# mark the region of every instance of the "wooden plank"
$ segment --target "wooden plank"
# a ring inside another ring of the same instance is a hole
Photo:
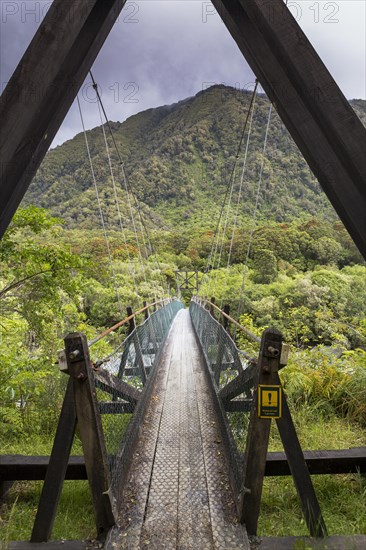
[[[304,457],[311,475],[333,474],[366,473],[366,447],[338,450],[314,450],[303,451]],[[0,459],[0,483],[12,482],[16,480],[44,480],[50,456],[2,455]],[[268,452],[266,462],[265,476],[284,476],[291,475],[286,456],[284,452]],[[84,456],[70,456],[64,480],[79,480],[87,479]]]
[[[331,536],[321,540],[308,537],[262,537],[259,546],[255,546],[260,550],[293,550],[297,548],[311,548],[314,550],[344,550],[348,548],[352,548],[352,550],[364,550],[366,546],[366,535],[353,535],[351,536]],[[59,550],[63,549],[72,550],[82,550],[100,548],[100,544],[90,541],[54,541],[47,543],[31,543],[26,541],[10,542],[8,546],[9,550]]]
[[[366,131],[304,33],[282,0],[213,0],[213,4],[269,97],[310,167],[362,254],[366,259],[366,156]]]
[[[34,456],[12,455],[2,455],[0,458],[0,480],[6,482],[6,481],[41,480],[45,479],[46,472],[50,461],[50,456]],[[65,480],[78,480],[87,479],[84,456],[70,456],[68,462],[65,474]]]
[[[263,332],[258,363],[257,382],[254,394],[244,458],[243,484],[241,490],[239,505],[239,521],[245,524],[249,535],[256,535],[266,461],[271,423],[271,418],[258,418],[258,384],[275,385],[275,374],[279,367],[279,359],[281,354],[282,336],[276,329],[267,329]]]
[[[311,536],[318,537],[323,537],[327,535],[327,530],[310,476],[292,419],[285,394],[283,394],[282,401],[282,417],[276,420],[291,473],[301,502],[303,514],[305,519]],[[275,383],[280,384],[278,373],[275,373]]]
[[[94,376],[89,354],[87,339],[83,333],[72,333],[65,338],[65,351],[70,375],[73,379],[74,396],[79,435],[82,443],[88,480],[91,492],[96,519],[96,524],[98,539],[104,540],[110,529],[116,522],[111,487],[109,467],[103,432],[94,383]]]
[[[304,456],[310,475],[332,474],[366,473],[366,447],[355,448],[340,450],[321,450],[303,451]],[[291,475],[290,469],[288,463],[285,453],[281,452],[269,452],[267,458],[265,476],[278,476]]]
[[[121,380],[106,370],[101,368],[93,369],[93,374],[96,381],[101,384],[103,390],[109,393],[126,400],[133,404],[137,403],[141,396],[141,391]]]
[[[127,0],[86,0],[82,2],[66,2],[62,0],[54,0],[38,30],[2,95],[0,106],[0,118],[2,122],[0,130],[0,202],[1,206],[0,219],[0,239],[3,234],[54,138],[88,72]]]
[[[331,536],[319,539],[308,537],[262,537],[260,545],[255,547],[261,550],[292,550],[299,549],[326,550],[343,550],[347,549],[358,550],[364,550],[366,547],[366,535],[352,535],[350,536]]]
[[[76,413],[74,399],[73,380],[69,379],[56,432],[53,446],[49,462],[33,528],[31,538],[31,542],[39,543],[48,541],[51,535],[53,526],[66,472],[75,432],[76,424]]]

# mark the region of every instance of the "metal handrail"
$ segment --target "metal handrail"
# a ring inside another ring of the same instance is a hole
[[[261,343],[261,338],[257,336],[248,329],[239,324],[238,322],[222,310],[215,304],[207,299],[201,298],[197,296],[193,296],[191,301],[194,301],[200,305],[205,304],[216,309],[221,315],[227,319],[242,331],[250,338],[257,343]]]
[[[162,300],[151,303],[147,305],[135,312],[131,315],[120,321],[108,329],[105,330],[92,340],[88,342],[89,347],[90,347],[102,339],[109,334],[122,326],[127,323],[138,315],[144,312],[150,308],[159,305],[164,305],[172,300],[172,298],[165,298]]]

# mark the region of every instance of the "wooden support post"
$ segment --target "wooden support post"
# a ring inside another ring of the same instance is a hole
[[[248,535],[256,535],[262,490],[265,471],[271,422],[270,418],[263,419],[258,417],[258,387],[256,387],[248,432],[245,455],[243,483],[240,493],[239,510],[239,522],[245,523]],[[275,385],[275,374],[279,368],[279,362],[281,353],[282,337],[276,329],[266,329],[262,337],[259,356],[257,377],[258,385]]]
[[[209,309],[210,313],[213,318],[215,318],[214,307],[213,307],[215,304],[215,297],[211,297]]]
[[[118,372],[118,378],[122,379],[126,365],[128,357],[129,351],[129,347],[128,345],[124,345],[122,355]],[[129,336],[133,331],[135,327],[135,322],[133,317],[129,322],[128,333]],[[129,317],[134,314],[131,305],[126,308],[127,313],[127,317]]]
[[[141,347],[139,340],[138,334],[136,328],[135,319],[134,317],[129,320],[129,329],[128,334],[131,335],[133,331],[132,340],[134,347],[135,353],[135,357],[134,366],[138,366],[143,384],[145,385],[147,377],[144,365],[143,357]],[[129,316],[133,315],[133,311],[131,306],[127,306],[127,315]]]
[[[228,331],[229,323],[228,317],[222,316],[222,323],[225,330],[226,331]],[[225,306],[224,304],[223,312],[227,315],[229,316],[230,314],[230,305],[226,304]]]
[[[129,346],[124,345],[122,355],[118,372],[118,378],[122,380],[123,376],[125,370],[128,357],[129,350]]]
[[[145,322],[149,317],[149,309],[147,308],[144,313]],[[143,307],[146,307],[147,306],[147,302],[145,301],[143,301]]]
[[[276,419],[277,424],[289,466],[297,491],[302,506],[302,510],[311,536],[316,537],[322,537],[327,536],[327,530],[320,508],[308,469],[297,435],[285,395],[282,396],[282,418]],[[278,373],[275,373],[275,384],[280,384]]]
[[[129,335],[132,333],[135,328],[135,320],[133,316],[129,321],[129,325],[128,334]],[[129,317],[133,315],[133,311],[131,306],[129,306],[126,308],[127,312],[127,316]]]
[[[50,539],[57,509],[67,469],[76,427],[76,413],[74,399],[73,379],[70,377],[68,383],[58,424],[48,467],[47,469],[39,504],[31,536],[31,542],[37,543],[46,542]]]
[[[135,353],[135,358],[134,367],[138,366],[143,384],[144,385],[146,384],[147,376],[144,363],[140,340],[139,338],[138,329],[136,329],[133,335],[133,341]]]
[[[218,329],[217,333],[218,339],[218,349],[216,359],[216,363],[214,369],[214,378],[217,385],[219,388],[220,382],[220,378],[225,349],[225,338],[226,336],[221,327],[222,326],[218,326],[217,329]]]
[[[5,480],[7,481],[0,480],[0,506],[3,500],[5,499],[8,493],[11,489],[14,483],[14,481],[10,480]]]
[[[95,387],[87,342],[85,335],[78,333],[72,333],[65,338],[65,349],[69,373],[73,380],[75,406],[79,433],[82,444],[87,474],[91,491],[96,519],[98,538],[103,540],[111,527],[116,523],[110,484],[110,475],[108,461]]]
[[[148,345],[150,349],[150,345],[152,346],[151,349],[152,353],[156,355],[158,351],[158,345],[157,341],[154,327],[152,322],[150,319],[149,326],[149,341]]]
[[[274,329],[267,329],[263,334],[261,344],[258,366],[258,384],[255,392],[247,440],[245,455],[243,484],[240,496],[239,513],[240,521],[246,524],[248,535],[256,535],[262,489],[265,472],[268,444],[271,422],[271,418],[259,418],[259,408],[258,391],[266,389],[258,386],[268,386],[268,394],[278,390],[278,401],[281,405],[278,410],[279,417],[275,417],[290,469],[301,503],[304,516],[311,536],[316,537],[323,537],[327,535],[326,527],[312,483],[309,472],[296,432],[278,374],[282,347],[282,335]]]

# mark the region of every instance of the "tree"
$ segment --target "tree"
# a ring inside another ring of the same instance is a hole
[[[324,236],[317,240],[313,244],[313,248],[316,260],[323,264],[330,264],[339,265],[342,260],[343,256],[343,252],[342,245],[333,239],[326,236]]]
[[[278,274],[277,265],[277,261],[276,257],[272,251],[267,249],[262,249],[257,252],[254,258],[253,263],[254,274],[253,275],[253,280],[257,283],[267,284],[272,282],[276,279]]]

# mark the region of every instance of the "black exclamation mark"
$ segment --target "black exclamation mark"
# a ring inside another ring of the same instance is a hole
[[[269,406],[271,406],[271,403],[272,395],[270,392],[268,395]]]

